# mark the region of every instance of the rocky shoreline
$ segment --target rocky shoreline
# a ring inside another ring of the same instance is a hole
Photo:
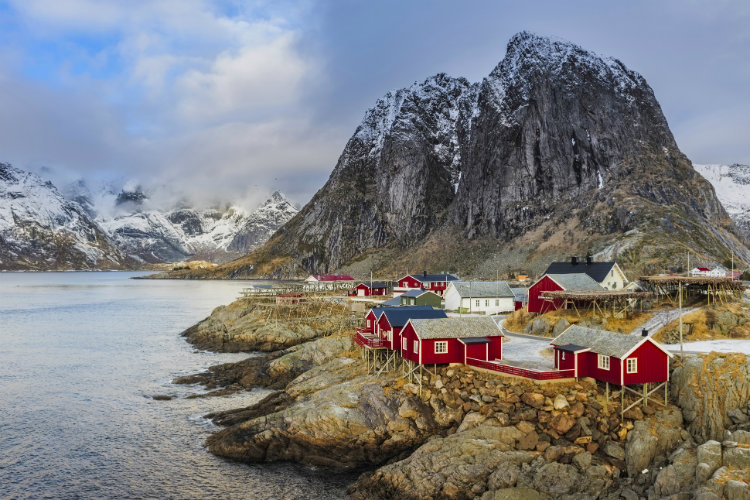
[[[621,418],[617,393],[607,402],[600,387],[592,380],[540,384],[457,366],[445,366],[422,374],[422,389],[395,373],[367,374],[350,337],[344,310],[328,316],[325,321],[263,323],[261,310],[245,300],[217,310],[208,318],[185,332],[186,339],[201,349],[265,351],[241,362],[213,367],[204,373],[176,380],[181,383],[200,383],[218,393],[262,387],[277,389],[254,406],[208,415],[222,430],[210,436],[206,444],[213,454],[248,463],[290,461],[338,470],[365,470],[348,491],[353,499],[397,498],[410,499],[600,498],[610,499],[667,498],[750,498],[750,419],[748,415],[750,361],[743,355],[695,356],[674,364],[670,385],[671,401],[666,410],[656,405],[631,409]]]

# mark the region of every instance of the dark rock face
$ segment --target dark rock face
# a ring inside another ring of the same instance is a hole
[[[614,193],[674,208],[682,215],[705,222],[729,220],[710,185],[694,172],[689,161],[679,150],[652,90],[642,76],[626,68],[620,61],[594,55],[570,43],[521,32],[510,40],[506,56],[479,85],[441,74],[383,97],[370,109],[346,146],[328,182],[268,246],[272,253],[291,256],[312,272],[337,268],[367,250],[387,246],[412,247],[437,227],[455,227],[467,238],[488,236],[508,241],[539,225],[550,213],[585,207],[611,200]],[[613,203],[607,213],[580,221],[589,232],[622,233],[645,223],[644,214]],[[709,231],[726,245],[728,238],[713,229]]]

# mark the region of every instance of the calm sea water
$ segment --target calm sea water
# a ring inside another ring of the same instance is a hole
[[[248,466],[211,456],[202,445],[206,437],[217,428],[201,416],[211,411],[245,406],[265,395],[262,390],[220,398],[184,399],[186,395],[202,392],[201,388],[171,385],[173,377],[199,371],[212,364],[242,359],[248,354],[216,354],[194,351],[178,333],[210,313],[214,307],[231,302],[248,282],[149,281],[129,279],[137,273],[0,273],[0,499],[49,498],[238,498],[259,499],[346,498],[345,487],[354,478],[290,464]],[[175,399],[157,402],[152,395],[171,394]]]

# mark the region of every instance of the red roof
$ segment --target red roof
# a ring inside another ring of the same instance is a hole
[[[700,268],[696,268],[700,271],[705,271],[703,272],[710,271],[710,269],[705,267],[698,267]]]
[[[349,275],[312,275],[319,281],[354,281],[354,278]]]

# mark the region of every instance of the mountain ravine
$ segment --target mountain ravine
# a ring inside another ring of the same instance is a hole
[[[328,181],[305,207],[261,249],[216,271],[216,275],[234,276],[293,273],[301,267],[312,273],[336,269],[389,271],[437,268],[481,275],[499,256],[512,254],[534,270],[534,262],[579,251],[619,256],[630,271],[646,271],[681,265],[685,247],[692,249],[696,261],[718,262],[729,257],[731,249],[739,259],[750,262],[750,249],[718,200],[712,186],[698,174],[676,144],[655,95],[645,79],[618,60],[593,54],[571,43],[522,32],[510,39],[504,59],[478,84],[440,74],[383,97],[372,107],[347,143]]]

